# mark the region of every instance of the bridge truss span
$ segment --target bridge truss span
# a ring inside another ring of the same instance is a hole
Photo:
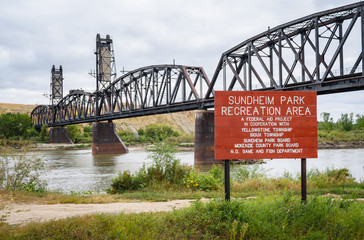
[[[364,2],[357,3],[313,14],[287,23],[268,30],[243,42],[223,53],[214,74],[210,88],[205,98],[211,97],[212,91],[217,89],[226,90],[307,90],[316,91],[320,94],[364,89],[363,73],[364,63],[363,55],[364,43]]]
[[[194,67],[178,65],[154,65],[135,70],[127,73],[119,78],[110,86],[104,91],[99,93],[99,100],[100,111],[99,115],[112,114],[130,114],[134,115],[136,111],[145,111],[149,109],[164,108],[168,111],[182,104],[188,105],[189,103],[196,104],[202,101],[204,95],[208,89],[210,82],[202,67]]]
[[[52,115],[53,117],[52,106],[50,105],[39,105],[32,110],[31,114],[32,124],[37,127],[40,128],[43,124],[47,124],[51,122],[52,122]]]
[[[70,91],[72,92],[65,97],[64,97],[61,102],[53,107],[53,115],[52,124],[60,124],[67,123],[71,121],[81,121],[86,120],[89,118],[93,118],[96,116],[95,99],[95,94],[78,90],[74,91]]]
[[[210,82],[203,68],[190,66],[176,65],[153,65],[131,71],[118,78],[107,87],[101,91],[97,91],[94,93],[89,93],[78,90],[72,92],[66,96],[56,106],[38,106],[32,113],[33,125],[41,125],[46,123],[50,126],[61,126],[69,124],[91,122],[133,117],[139,116],[197,109],[202,108],[205,101],[204,97],[210,85]]]

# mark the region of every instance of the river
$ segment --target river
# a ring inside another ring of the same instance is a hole
[[[58,191],[68,193],[74,192],[79,193],[90,191],[95,192],[103,192],[110,187],[111,179],[116,176],[119,171],[128,170],[134,172],[145,164],[152,162],[147,159],[148,152],[138,149],[130,148],[130,153],[121,155],[104,155],[92,156],[91,149],[77,150],[41,151],[37,153],[48,161],[49,169],[43,177],[48,183],[47,189],[54,191]],[[318,150],[318,159],[307,159],[307,170],[315,168],[322,170],[328,168],[348,168],[357,181],[364,181],[364,148],[362,149],[342,149]],[[282,176],[285,171],[295,175],[300,173],[300,159],[276,159],[272,160],[266,160],[266,164],[260,164],[261,168],[265,170],[268,176]],[[194,151],[178,152],[176,157],[180,158],[182,163],[193,165]]]

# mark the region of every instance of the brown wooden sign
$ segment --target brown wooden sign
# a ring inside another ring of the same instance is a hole
[[[251,91],[215,91],[215,159],[225,160],[228,159],[262,159],[285,158],[317,158],[317,97],[316,92],[303,92],[299,91],[283,92]]]

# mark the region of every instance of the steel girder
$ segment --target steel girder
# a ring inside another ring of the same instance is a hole
[[[169,107],[180,103],[201,102],[210,84],[209,80],[202,67],[195,67],[176,65],[154,65],[134,70],[127,73],[119,78],[100,94],[99,101],[99,115],[112,114],[117,114],[165,106],[167,113]]]
[[[313,14],[279,26],[268,30],[243,42],[223,53],[218,64],[205,99],[213,97],[213,90],[271,90],[311,90],[323,94],[364,89],[363,69],[364,29],[364,3],[360,2],[342,7]]]
[[[69,124],[72,124],[73,121],[83,121],[89,118],[94,118],[96,112],[94,102],[95,104],[95,94],[89,93],[82,91],[74,91],[65,97],[56,105],[42,105],[38,106],[32,111],[31,116],[32,121],[33,125],[39,128],[44,124],[48,124],[50,126],[61,126]]]
[[[66,125],[62,123],[67,123],[78,120],[83,120],[95,116],[96,111],[95,104],[95,94],[90,93],[81,91],[69,94],[58,104],[52,109],[53,117],[52,121],[49,125],[57,123],[57,124]]]
[[[47,123],[52,122],[52,106],[46,105],[40,105],[33,109],[33,110],[31,113],[31,117],[32,123],[33,125],[39,128],[44,124],[49,124]]]

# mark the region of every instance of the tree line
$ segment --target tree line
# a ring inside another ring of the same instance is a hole
[[[364,115],[357,114],[356,113],[355,118],[353,113],[347,114],[348,113],[343,114],[342,113],[340,117],[335,123],[330,113],[324,112],[320,114],[323,121],[319,121],[318,124],[318,129],[321,130],[329,131],[336,130],[348,132],[349,131],[356,130],[360,130],[364,129]]]
[[[43,125],[39,132],[32,124],[29,114],[12,113],[0,114],[0,139],[22,140],[21,139],[34,141],[35,142],[49,142],[49,130],[47,125]],[[318,122],[318,131],[337,131],[348,132],[354,130],[364,130],[364,114],[343,113],[337,121],[334,120],[330,113],[324,112],[320,114],[322,120]],[[165,125],[159,125],[156,124],[149,126],[145,129],[139,129],[136,135],[132,132],[126,131],[119,131],[118,133],[123,140],[134,142],[134,141],[143,142],[164,138],[172,136],[176,137],[181,134],[174,130],[170,127]],[[67,132],[72,140],[77,143],[81,143],[92,142],[92,126],[72,125],[67,125]]]

